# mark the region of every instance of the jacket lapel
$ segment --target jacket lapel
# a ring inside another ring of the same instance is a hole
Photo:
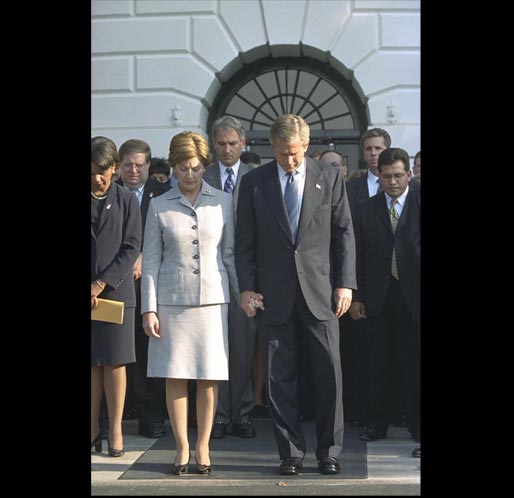
[[[263,190],[267,203],[282,229],[292,244],[294,244],[294,240],[288,218],[287,217],[285,204],[283,198],[279,177],[278,176],[276,159],[270,165],[268,174],[264,182]]]
[[[397,226],[396,227],[396,231],[400,230],[405,226],[407,217],[407,211],[409,204],[409,195],[408,193],[405,199],[405,203],[403,207],[402,212],[398,220]]]
[[[383,224],[387,227],[388,231],[392,234],[392,227],[389,212],[387,205],[386,197],[384,192],[382,192],[372,197],[374,200],[374,206],[377,213],[378,217]]]
[[[116,204],[117,196],[117,186],[112,183],[109,189],[108,193],[103,210],[102,210],[98,227],[97,233],[100,233],[102,229],[109,217],[113,209]]]
[[[315,209],[321,203],[323,185],[320,179],[321,171],[314,161],[306,156],[306,176],[301,209],[300,213],[297,240],[297,246],[303,235],[307,233],[307,229]]]
[[[219,164],[217,162],[210,166],[206,173],[209,172],[208,177],[212,186],[220,190],[224,190],[223,189],[221,182],[221,177],[219,168]]]

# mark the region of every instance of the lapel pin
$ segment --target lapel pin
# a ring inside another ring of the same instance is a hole
[[[315,186],[317,189],[321,189],[321,186],[320,185],[316,183]]]
[[[111,208],[111,204],[108,204],[106,207],[106,209],[110,209]]]
[[[152,191],[149,195],[150,199],[151,198],[153,197],[153,193]]]
[[[208,194],[212,193],[210,192],[212,191],[208,188],[204,191]]]

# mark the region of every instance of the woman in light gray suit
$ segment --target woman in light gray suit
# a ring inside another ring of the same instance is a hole
[[[141,308],[144,329],[149,338],[147,376],[166,378],[166,399],[169,416],[177,447],[176,457],[171,469],[172,473],[180,475],[186,472],[191,454],[187,434],[188,409],[187,384],[189,378],[197,381],[197,410],[198,432],[195,455],[197,472],[208,475],[212,470],[209,454],[209,441],[217,400],[218,380],[228,380],[228,304],[230,300],[229,283],[238,289],[234,260],[234,227],[231,195],[211,187],[203,181],[202,175],[211,161],[207,141],[199,134],[189,131],[176,134],[170,142],[169,162],[178,181],[177,186],[151,201],[147,216],[143,246],[142,297]]]

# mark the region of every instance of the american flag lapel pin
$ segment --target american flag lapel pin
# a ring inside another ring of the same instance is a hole
[[[316,183],[315,186],[317,189],[321,189],[321,186],[320,185]]]

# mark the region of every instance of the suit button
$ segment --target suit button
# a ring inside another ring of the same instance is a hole
[[[193,259],[199,259],[199,255],[195,254],[193,257]]]
[[[194,244],[198,244],[198,240],[193,240],[192,243]]]
[[[196,216],[196,214],[193,210],[191,213],[191,216]]]
[[[197,229],[197,225],[194,225],[190,228],[194,229]]]
[[[196,268],[193,273],[196,274],[200,273],[199,272],[198,268],[197,270]]]

